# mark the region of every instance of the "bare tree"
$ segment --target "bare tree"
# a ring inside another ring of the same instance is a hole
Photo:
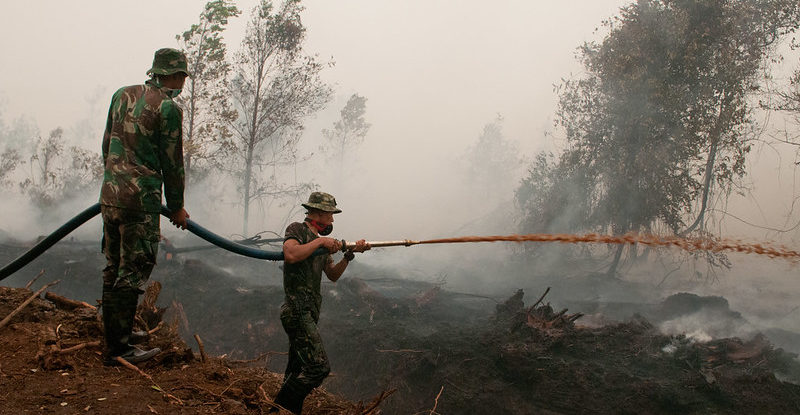
[[[276,10],[270,0],[263,0],[253,10],[241,48],[236,54],[230,90],[239,119],[231,123],[233,134],[227,147],[230,157],[227,167],[239,180],[239,189],[243,206],[243,230],[246,235],[251,202],[266,197],[274,198],[294,193],[307,186],[281,183],[279,167],[291,165],[297,162],[297,144],[302,132],[304,119],[322,108],[331,98],[331,89],[321,81],[319,74],[326,65],[317,61],[317,57],[304,55],[302,47],[306,35],[299,13],[303,10],[299,0],[287,0]]]

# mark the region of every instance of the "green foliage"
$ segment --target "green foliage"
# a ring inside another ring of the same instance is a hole
[[[338,160],[341,168],[344,163],[344,159],[346,152],[364,141],[364,139],[372,124],[367,123],[364,117],[366,110],[366,103],[367,99],[354,93],[347,102],[340,112],[340,119],[335,122],[332,130],[326,129],[322,129],[322,134],[328,140],[327,147],[323,147],[329,158]]]
[[[231,136],[229,125],[236,117],[236,112],[232,110],[227,88],[227,77],[231,67],[226,58],[227,49],[222,36],[230,18],[238,16],[240,12],[235,5],[225,0],[209,1],[200,16],[199,23],[191,25],[190,29],[176,36],[187,57],[188,67],[193,76],[187,80],[181,95],[176,99],[184,109],[183,143],[185,167],[188,180],[197,180],[207,173],[209,168],[222,162],[219,149],[223,142]]]
[[[20,153],[17,149],[7,148],[0,155],[0,187],[8,187],[12,182],[7,178],[16,170],[19,165],[25,164]]]
[[[466,150],[464,157],[467,167],[464,179],[468,181],[470,189],[482,200],[499,200],[506,201],[513,193],[513,188],[517,183],[519,170],[523,164],[519,149],[516,143],[507,139],[503,131],[503,117],[498,114],[495,120],[485,125],[477,141]]]
[[[605,23],[609,33],[601,44],[587,43],[579,49],[587,73],[583,77],[564,81],[559,88],[560,100],[556,124],[564,131],[568,147],[555,164],[535,164],[517,194],[528,218],[526,224],[536,230],[550,228],[560,216],[531,219],[542,212],[557,212],[574,202],[577,214],[564,218],[566,228],[616,232],[645,231],[663,225],[677,234],[703,227],[703,218],[711,191],[729,192],[736,180],[745,174],[745,159],[754,136],[748,97],[757,86],[766,62],[776,40],[797,28],[800,5],[795,1],[778,0],[744,1],[714,0],[641,0],[621,10],[620,16]],[[534,199],[529,196],[534,191],[546,193],[550,197]],[[693,212],[698,217],[688,228],[685,219]],[[563,192],[576,192],[570,195],[557,195]]]
[[[793,118],[795,127],[800,126],[800,64],[797,69],[791,76],[787,85],[781,88],[776,91],[776,101],[761,102],[762,106],[768,109],[781,111]],[[791,133],[787,127],[783,137],[779,141],[796,146],[798,155],[800,153],[800,136],[797,132]],[[800,48],[800,45],[792,44],[794,49]]]
[[[522,213],[521,225],[525,232],[536,233],[557,233],[573,231],[578,231],[587,227],[587,219],[590,215],[590,207],[588,203],[591,199],[591,193],[593,189],[593,180],[581,174],[583,170],[569,171],[564,163],[559,164],[552,153],[543,152],[536,155],[533,162],[528,170],[528,174],[522,181],[515,194],[516,202]]]
[[[35,150],[31,155],[28,161],[31,169],[29,176],[19,183],[20,190],[29,197],[33,204],[42,208],[48,208],[90,189],[99,187],[99,181],[102,176],[102,167],[100,157],[96,152],[86,150],[75,146],[65,147],[63,137],[63,131],[60,127],[51,131],[46,139],[39,138],[36,143]]]

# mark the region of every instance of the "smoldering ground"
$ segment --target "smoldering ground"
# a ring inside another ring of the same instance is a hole
[[[307,121],[296,164],[267,174],[286,184],[307,183],[334,194],[345,213],[336,216],[334,237],[347,239],[390,240],[518,233],[519,219],[513,195],[526,166],[508,175],[489,173],[481,179],[506,193],[497,196],[471,182],[463,162],[485,127],[502,115],[505,138],[518,144],[522,158],[531,159],[539,148],[557,151],[564,144],[558,135],[545,135],[550,131],[551,85],[571,71],[558,56],[571,56],[578,39],[591,38],[591,28],[601,19],[592,17],[585,32],[556,36],[539,33],[538,38],[558,38],[570,44],[563,49],[554,44],[530,49],[560,49],[557,53],[522,63],[515,58],[526,53],[503,50],[497,56],[472,58],[475,49],[494,50],[517,33],[507,17],[526,13],[512,13],[504,6],[486,10],[483,4],[471,3],[463,9],[468,27],[458,25],[445,37],[477,40],[475,28],[493,22],[481,13],[485,11],[509,28],[486,28],[479,42],[460,44],[457,54],[448,54],[437,28],[458,24],[451,17],[435,22],[435,4],[423,30],[416,32],[394,25],[367,43],[362,33],[345,32],[344,28],[389,24],[378,20],[348,15],[336,20],[336,13],[320,12],[337,6],[308,3],[308,23],[320,54],[333,53],[337,63],[329,77],[342,85],[328,109]],[[466,294],[474,303],[461,302],[441,315],[467,314],[486,317],[520,288],[529,304],[549,287],[552,307],[586,315],[576,323],[600,327],[643,314],[667,335],[686,335],[695,344],[736,335],[747,340],[764,331],[775,345],[799,353],[796,294],[800,289],[796,265],[753,255],[729,254],[731,269],[710,266],[704,257],[663,249],[653,250],[643,259],[624,258],[617,275],[606,275],[615,246],[537,245],[533,248],[510,242],[385,248],[359,255],[339,285],[325,284],[326,302],[346,324],[369,321],[373,305],[336,303],[346,290],[363,294],[372,289],[384,297],[421,295],[437,287],[452,294]],[[281,264],[236,257],[214,249],[161,258],[153,279],[161,280],[185,309],[200,310],[186,318],[189,326],[205,328],[216,353],[250,358],[268,350],[286,348],[274,309],[280,301]],[[729,203],[717,200],[714,228],[721,234],[796,243],[796,232],[768,233],[725,215],[732,214],[753,223],[789,229],[796,171],[789,153],[783,148],[776,157],[763,148],[759,156],[750,159],[752,173],[748,196],[733,195]],[[214,174],[189,184],[186,206],[195,221],[233,240],[264,231],[264,237],[281,235],[287,224],[304,216],[300,205],[309,191],[254,203],[248,235],[241,235],[242,210],[235,179]],[[86,248],[66,241],[7,281],[13,286],[22,286],[43,268],[48,278],[65,277],[57,291],[90,302],[97,298],[103,260],[97,245],[101,226],[96,218],[74,235]],[[13,190],[0,201],[5,242],[3,260],[8,260],[97,199],[96,192],[88,191],[47,211]],[[333,164],[319,148],[323,144],[319,131],[332,125],[350,93],[360,93],[367,97],[367,119],[374,125],[364,145],[349,152],[344,166]],[[137,62],[126,56],[124,74],[102,80],[114,86],[139,82],[154,48],[137,45]],[[442,322],[409,319],[413,324],[396,326],[391,333],[433,334]],[[163,235],[178,248],[205,244],[162,221]],[[416,19],[423,5],[418,8],[394,6],[384,10],[370,4],[359,10],[383,16],[394,13]],[[667,298],[685,292],[679,313],[670,314],[662,308]],[[395,38],[413,41],[399,49],[376,47]],[[545,27],[562,26],[572,12],[562,11]],[[95,127],[98,144],[105,110],[97,109]],[[34,114],[41,119],[58,119],[54,109]],[[332,330],[324,336],[341,345],[340,331]],[[335,42],[359,45],[356,49],[334,49]],[[20,111],[17,98],[6,102],[14,114]],[[160,38],[167,39],[188,24],[181,24]],[[45,133],[62,121],[44,121]],[[219,335],[220,326],[231,326],[233,331]],[[280,360],[272,360],[273,370],[281,370]],[[180,293],[191,285],[194,297]],[[5,86],[18,98],[14,84]],[[501,67],[514,68],[513,72],[496,71]],[[258,302],[269,297],[269,307]]]

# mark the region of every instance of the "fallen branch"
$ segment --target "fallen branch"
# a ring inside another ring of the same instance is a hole
[[[553,324],[559,319],[561,319],[568,310],[569,309],[565,308],[555,315],[551,320],[547,322],[548,325],[552,325]]]
[[[439,393],[438,394],[435,399],[435,403],[433,408],[430,410],[429,415],[433,415],[435,412],[436,414],[435,409],[437,408],[439,399],[440,398],[443,391],[444,386],[442,386]]]
[[[534,309],[538,304],[542,302],[545,297],[549,292],[551,288],[552,287],[547,287],[547,288],[543,294],[540,297],[530,308],[530,309]]]
[[[62,349],[58,350],[58,353],[63,354],[74,352],[88,347],[98,347],[102,344],[101,343],[100,341],[96,341],[92,342],[87,342],[83,343],[64,349]]]
[[[125,367],[138,373],[142,376],[146,378],[155,384],[153,381],[152,377],[148,374],[144,372],[134,365],[119,356],[118,355],[115,359],[115,360]]]
[[[368,406],[362,411],[360,415],[370,415],[382,402],[384,400],[398,390],[396,389],[392,389],[390,390],[385,390],[380,393],[377,397],[373,399],[369,406]]]
[[[89,308],[93,310],[97,310],[98,309],[94,306],[82,301],[78,301],[74,300],[55,294],[51,292],[46,292],[44,298],[54,303],[60,308],[68,310],[79,308]]]
[[[115,360],[125,367],[138,373],[142,376],[149,380],[152,384],[154,389],[162,393],[164,396],[177,402],[181,405],[184,405],[184,402],[179,398],[163,390],[159,385],[155,383],[152,377],[121,357],[117,356]]]
[[[287,410],[287,409],[275,403],[273,400],[268,397],[264,389],[263,388],[263,382],[258,388],[261,393],[261,397],[265,402],[268,405],[273,408],[277,408],[281,410]]]
[[[263,384],[260,384],[258,388],[261,393],[261,398],[265,400],[268,404],[272,404],[273,402],[273,401],[269,399],[264,389],[263,388]]]
[[[230,360],[231,363],[241,364],[244,363],[253,363],[261,360],[272,355],[288,355],[288,352],[283,352],[269,351],[264,353],[263,353],[258,356],[255,358],[247,360]]]
[[[386,353],[423,353],[425,352],[420,350],[406,349],[392,350],[382,349],[376,349],[377,352]]]
[[[37,291],[19,306],[0,322],[0,328],[4,327],[10,320],[36,298],[45,290],[51,286],[59,283],[62,280],[56,280],[45,285]]]
[[[32,284],[38,279],[45,274],[45,270],[43,268],[38,274],[37,276],[36,276],[26,284],[25,289],[29,289]]]
[[[194,337],[197,343],[198,343],[200,355],[201,355],[201,359],[202,363],[206,363],[207,362],[207,358],[206,354],[204,350],[204,345],[198,334],[194,334]]]
[[[162,328],[164,324],[162,320],[161,322],[159,322],[157,326],[154,328],[150,330],[148,330],[148,334],[152,334],[151,335],[157,331],[161,328]]]

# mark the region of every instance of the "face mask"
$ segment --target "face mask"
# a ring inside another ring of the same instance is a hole
[[[323,225],[313,219],[307,218],[304,220],[309,223],[316,228],[319,234],[323,236],[326,236],[332,233],[333,228],[333,224]]]
[[[166,93],[172,98],[176,98],[182,91],[182,89],[167,89],[165,88]]]

